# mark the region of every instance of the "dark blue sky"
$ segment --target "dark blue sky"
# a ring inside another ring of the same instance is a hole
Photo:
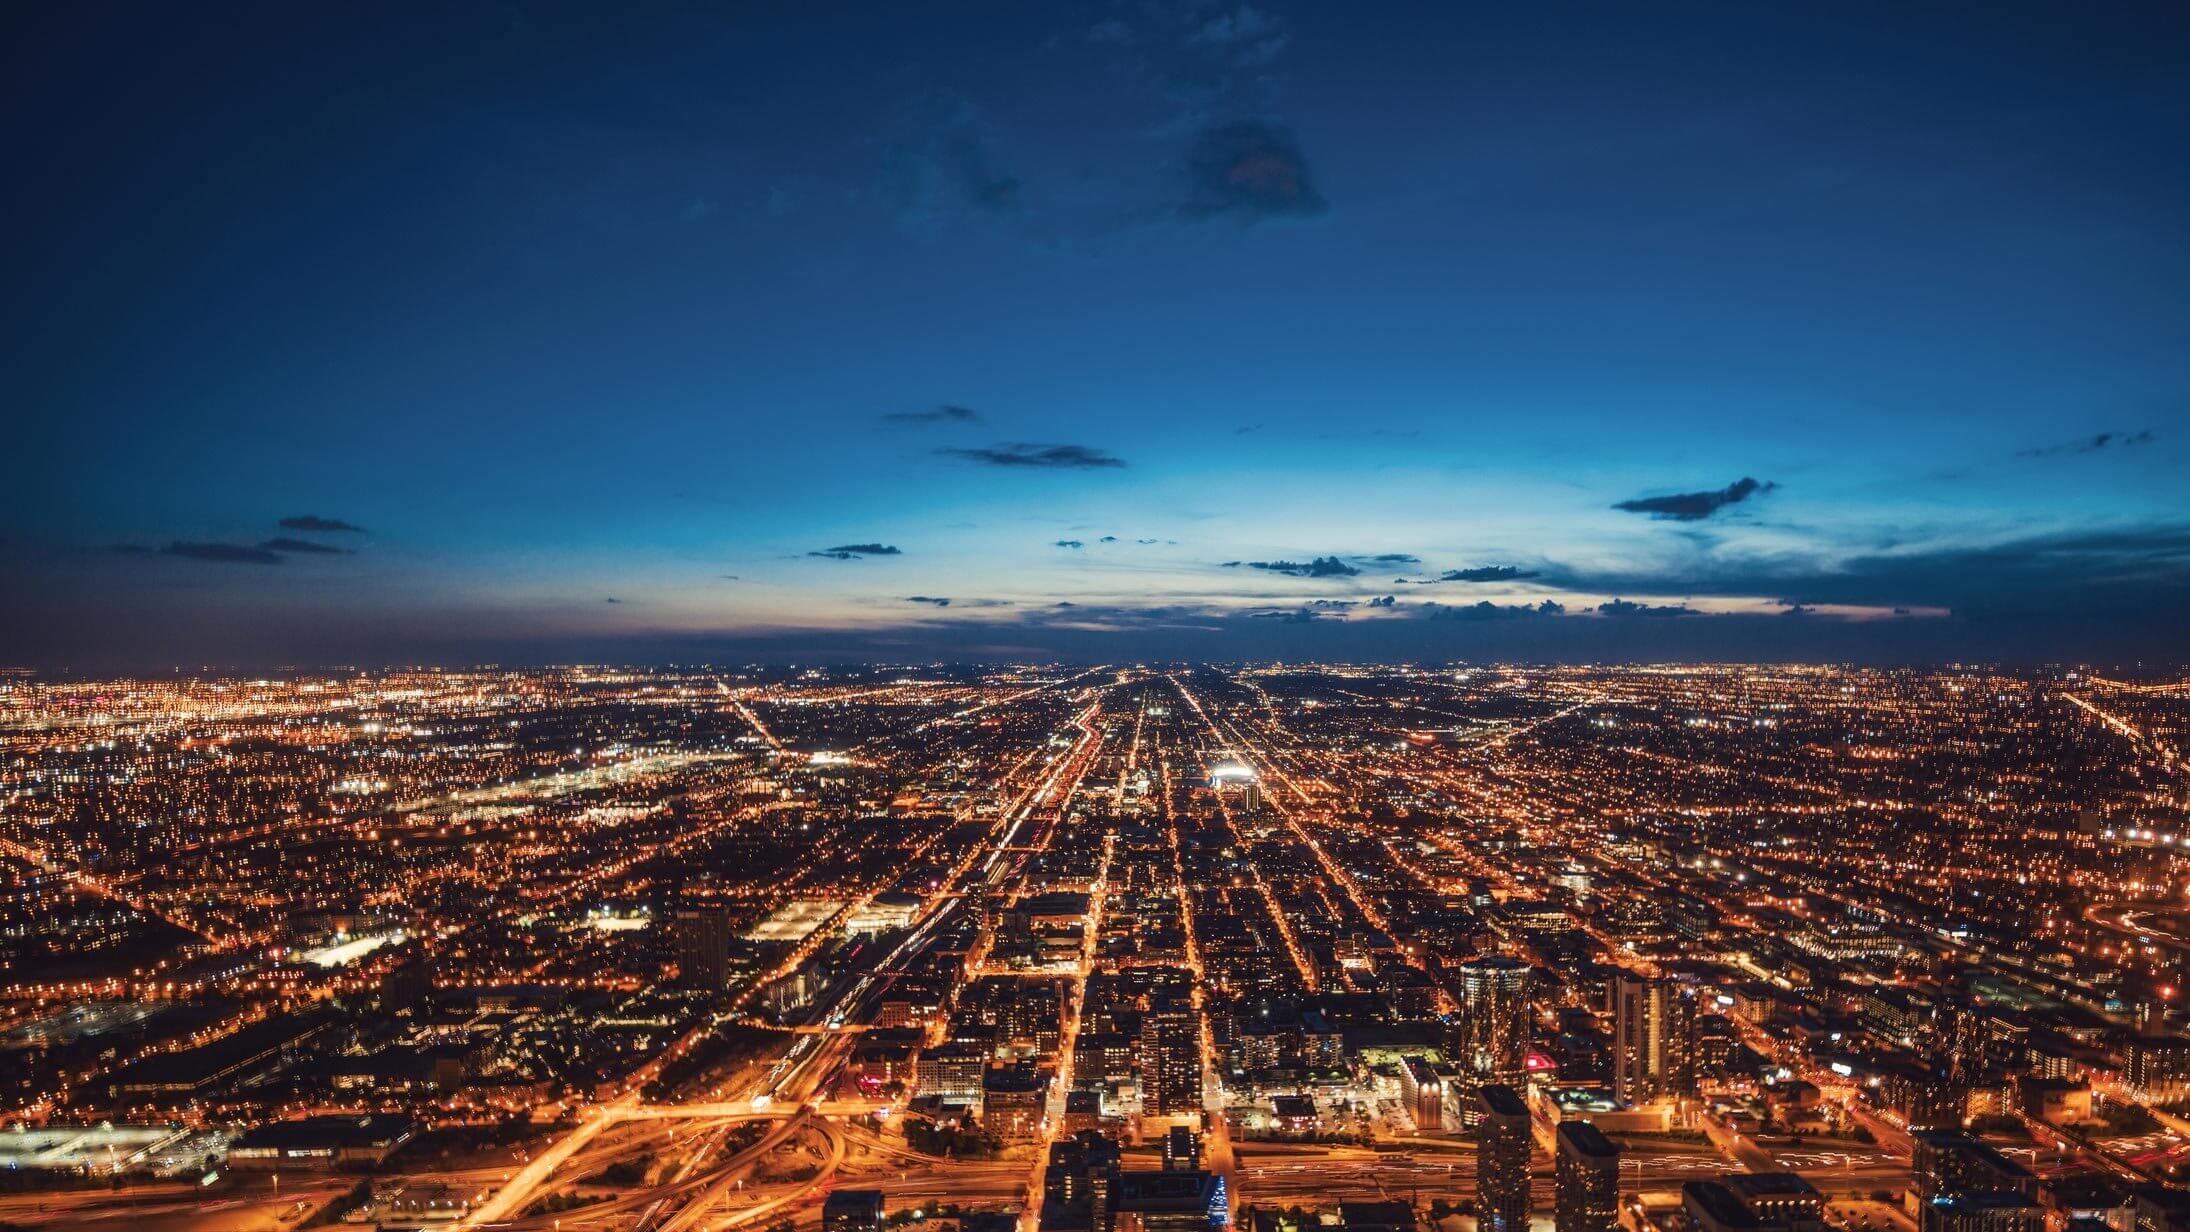
[[[0,491],[0,660],[63,666],[786,656],[2190,658],[2190,73],[2190,25],[2179,5],[1912,13],[1913,6],[937,5],[933,6],[90,6],[15,15],[5,45],[9,163],[4,393],[14,465]]]

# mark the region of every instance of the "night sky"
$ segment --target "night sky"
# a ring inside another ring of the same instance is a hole
[[[0,662],[72,671],[334,663],[1032,658],[2190,660],[2190,21],[2181,5],[2014,6],[1265,4],[16,6],[0,39],[7,95],[5,483],[0,485]]]

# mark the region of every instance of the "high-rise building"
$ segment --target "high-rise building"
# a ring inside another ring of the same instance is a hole
[[[1143,1114],[1163,1116],[1199,1114],[1203,1107],[1201,1039],[1197,1014],[1190,1002],[1174,996],[1151,1007],[1142,1019],[1139,1052]]]
[[[1618,1219],[1618,1186],[1620,1149],[1590,1122],[1564,1120],[1557,1128],[1555,1170],[1555,1232],[1611,1232]]]
[[[1696,1007],[1692,992],[1669,980],[1624,973],[1613,981],[1614,1039],[1612,1058],[1614,1096],[1622,1104],[1637,1105],[1662,1096],[1689,1097],[1696,1092]]]
[[[1483,1086],[1478,1093],[1477,1154],[1477,1216],[1480,1232],[1526,1232],[1531,1204],[1529,1166],[1532,1143],[1531,1117],[1522,1096],[1512,1086],[1495,1084]]]
[[[1200,1167],[1201,1157],[1201,1137],[1193,1128],[1183,1125],[1174,1125],[1168,1131],[1163,1145],[1162,1166],[1167,1171],[1190,1171]]]
[[[1503,955],[1483,955],[1460,964],[1461,1012],[1453,1040],[1453,1059],[1459,1066],[1464,1080],[1472,1085],[1497,1084],[1519,1089],[1525,1084],[1525,1058],[1528,1039],[1529,990],[1533,972],[1528,964]]]
[[[731,917],[727,909],[716,907],[688,907],[677,910],[673,924],[674,939],[680,984],[715,991],[723,990],[730,981]]]

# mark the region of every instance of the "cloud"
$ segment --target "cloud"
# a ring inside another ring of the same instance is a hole
[[[1478,583],[1523,580],[1538,576],[1535,571],[1524,570],[1516,566],[1499,565],[1495,566],[1485,566],[1447,571],[1434,580],[1440,582]]]
[[[1287,623],[1307,624],[1323,618],[1325,614],[1305,606],[1297,609],[1259,611],[1248,613],[1250,619],[1279,621]]]
[[[964,209],[983,215],[1017,217],[1023,214],[1022,179],[1000,168],[989,130],[977,107],[955,92],[941,91],[912,102],[897,122],[898,136],[883,149],[883,163],[876,187],[878,197],[892,206],[900,223],[918,226],[937,226]]]
[[[1838,558],[1807,555],[1701,559],[1676,569],[1601,571],[1548,569],[1549,585],[1596,594],[1645,593],[1759,598],[1820,607],[1943,609],[1962,617],[2048,621],[2065,633],[2088,628],[2101,619],[2144,625],[2172,618],[2190,603],[2190,523],[2163,523],[2041,534],[1982,544],[1945,544],[1865,552]]]
[[[268,565],[281,563],[283,558],[279,553],[266,547],[223,543],[174,541],[159,550],[160,555],[210,562],[259,564]]]
[[[1315,187],[1304,159],[1288,131],[1271,125],[1251,121],[1216,125],[1200,132],[1187,156],[1188,194],[1178,213],[1185,219],[1196,221],[1227,217],[1246,223],[1268,218],[1311,217],[1325,213],[1328,206]]]
[[[914,595],[905,597],[905,602],[931,605],[940,608],[949,607],[952,601],[949,597]]]
[[[1143,546],[1153,545],[1161,542],[1157,539],[1151,538],[1140,538],[1135,540],[1135,544]]]
[[[364,528],[339,519],[328,518],[310,514],[283,517],[278,524],[282,529],[315,533],[365,533]]]
[[[1269,55],[1281,48],[1286,37],[1275,19],[1250,5],[1242,4],[1237,9],[1217,14],[1192,32],[1186,41],[1189,46],[1223,47],[1228,48],[1269,46]]]
[[[1370,607],[1392,608],[1396,606],[1396,597],[1390,594],[1370,599],[1366,605]]]
[[[718,575],[719,580],[737,581],[741,580],[740,575],[728,574],[722,574]]]
[[[981,422],[982,418],[974,409],[952,404],[942,404],[927,410],[888,412],[879,416],[880,422],[904,425],[924,425]]]
[[[720,213],[721,206],[719,201],[710,198],[696,197],[689,200],[679,211],[679,220],[689,224],[703,221]]]
[[[2111,448],[2126,450],[2150,445],[2155,439],[2155,433],[2150,428],[2133,432],[2107,431],[2088,437],[2049,446],[2019,451],[2016,456],[2027,458],[2040,458],[2091,454]]]
[[[1429,619],[1465,621],[1500,621],[1564,615],[1566,610],[1562,604],[1549,600],[1533,605],[1525,604],[1499,605],[1486,600],[1470,605],[1451,606],[1434,602],[1424,605]]]
[[[1287,560],[1245,562],[1251,568],[1294,576],[1319,578],[1357,575],[1362,571],[1334,555],[1314,558],[1306,562],[1299,562]],[[1227,568],[1240,562],[1227,562]]]
[[[1115,543],[1119,542],[1118,536],[1113,535],[1104,535],[1097,541],[1103,543]]]
[[[1745,501],[1755,494],[1772,492],[1780,486],[1775,482],[1762,482],[1749,477],[1744,477],[1724,489],[1626,500],[1617,503],[1612,507],[1622,511],[1646,514],[1658,519],[1684,521],[1694,521],[1708,518],[1725,507]]]
[[[1074,539],[1062,539],[1055,542],[1053,546],[1061,548],[1076,550],[1083,549],[1085,545],[1083,541]]]
[[[877,543],[839,545],[825,549],[807,552],[807,556],[843,560],[850,560],[871,557],[902,555],[901,550],[897,546]]]
[[[1078,445],[1014,442],[986,448],[939,448],[936,453],[1000,467],[1055,469],[1081,469],[1122,468],[1128,464],[1103,450]]]
[[[620,604],[624,601],[617,597],[611,596],[603,598],[604,604]]]
[[[1596,610],[1606,616],[1619,618],[1636,617],[1654,618],[1699,615],[1697,611],[1684,605],[1648,605],[1617,598],[1598,605]]]
[[[351,550],[311,541],[287,537],[277,537],[260,542],[259,547],[270,551],[307,554],[352,554]]]
[[[1386,553],[1367,557],[1357,557],[1357,559],[1363,559],[1376,563],[1387,563],[1410,564],[1421,563],[1420,558],[1414,555],[1405,553]]]

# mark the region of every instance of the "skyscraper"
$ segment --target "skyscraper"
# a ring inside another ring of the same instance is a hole
[[[730,977],[731,922],[728,909],[717,907],[688,907],[679,909],[674,917],[673,932],[680,984],[717,992],[727,987]]]
[[[1638,1105],[1662,1096],[1687,1097],[1696,1093],[1695,1003],[1692,995],[1670,980],[1623,973],[1613,982],[1614,1042],[1612,1061],[1615,1098],[1623,1104]]]
[[[1190,1002],[1176,996],[1151,1007],[1142,1020],[1139,1052],[1143,1115],[1167,1116],[1196,1114],[1202,1111],[1201,1043],[1197,1015]]]
[[[1460,964],[1461,1014],[1454,1036],[1453,1057],[1470,1085],[1497,1084],[1519,1089],[1525,1082],[1524,1060],[1528,1038],[1528,992],[1533,970],[1526,963],[1501,955],[1483,955]]]
[[[1529,1166],[1531,1147],[1531,1121],[1524,1099],[1513,1087],[1501,1084],[1484,1085],[1477,1095],[1479,1120],[1476,1127],[1478,1188],[1477,1211],[1479,1232],[1526,1232],[1531,1204]]]
[[[1566,1121],[1559,1124],[1556,1135],[1555,1184],[1555,1232],[1610,1232],[1617,1222],[1618,1184],[1620,1150],[1590,1122]]]

